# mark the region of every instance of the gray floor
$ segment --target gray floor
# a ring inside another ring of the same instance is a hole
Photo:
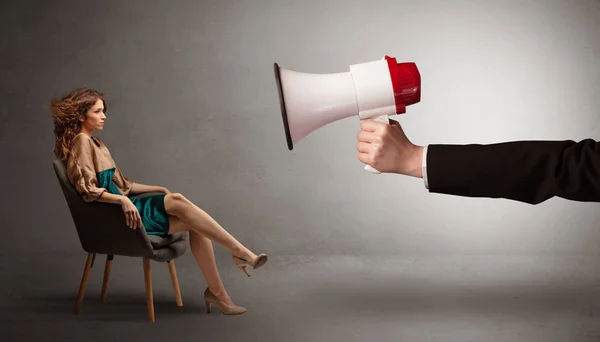
[[[166,264],[152,263],[152,271],[157,322],[153,324],[147,322],[142,263],[140,259],[115,258],[107,302],[101,305],[99,298],[105,256],[97,258],[90,278],[82,311],[78,316],[71,314],[85,260],[85,253],[53,255],[0,255],[2,341],[313,341],[479,341],[571,341],[600,341],[600,258],[592,256],[484,256],[328,257],[271,257],[268,264],[248,278],[232,266],[224,254],[217,254],[222,276],[234,300],[250,309],[246,315],[227,316],[217,313],[206,314],[202,297],[204,282],[189,252],[176,263],[185,306],[180,309],[176,305]]]

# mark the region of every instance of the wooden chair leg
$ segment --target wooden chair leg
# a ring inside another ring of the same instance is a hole
[[[173,287],[175,291],[176,300],[179,307],[183,306],[181,293],[176,272],[175,261],[171,259],[168,263],[170,274],[172,281]]]
[[[81,308],[88,279],[92,266],[95,257],[95,253],[88,253],[88,255],[81,282],[78,294],[74,311],[75,315],[79,313]]]
[[[103,281],[101,293],[101,300],[104,304],[106,298],[108,283],[110,277],[110,273],[113,259],[114,259],[114,255],[107,255],[106,263],[105,268]]]
[[[149,320],[151,322],[155,322],[154,307],[153,301],[152,286],[151,274],[150,265],[150,259],[146,257],[143,258],[144,269],[145,285],[147,301],[147,305]]]

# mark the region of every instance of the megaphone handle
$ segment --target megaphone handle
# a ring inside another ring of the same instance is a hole
[[[376,117],[368,118],[371,120],[387,124],[389,125],[389,116],[387,115],[381,115]],[[365,165],[364,169],[375,174],[379,174],[382,173],[371,166],[367,164],[368,165]]]

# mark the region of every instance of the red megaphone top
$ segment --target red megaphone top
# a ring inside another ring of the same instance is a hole
[[[421,79],[419,71],[415,63],[410,62],[398,63],[394,57],[384,56],[387,61],[392,83],[397,114],[401,114],[406,112],[406,106],[420,102],[421,92]]]

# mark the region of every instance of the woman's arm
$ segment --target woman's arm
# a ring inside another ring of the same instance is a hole
[[[105,191],[101,193],[101,195],[95,200],[99,202],[118,204],[122,205],[124,200],[125,196],[121,195],[117,195],[107,192],[109,191]]]
[[[147,185],[133,182],[131,188],[129,192],[130,195],[134,195],[149,192],[154,192],[165,193],[167,194],[171,192],[166,188],[161,186]]]
[[[135,229],[142,226],[141,217],[138,210],[128,197],[123,195],[116,195],[105,191],[95,200],[99,202],[118,204],[121,205],[125,215],[126,223],[130,228]]]

